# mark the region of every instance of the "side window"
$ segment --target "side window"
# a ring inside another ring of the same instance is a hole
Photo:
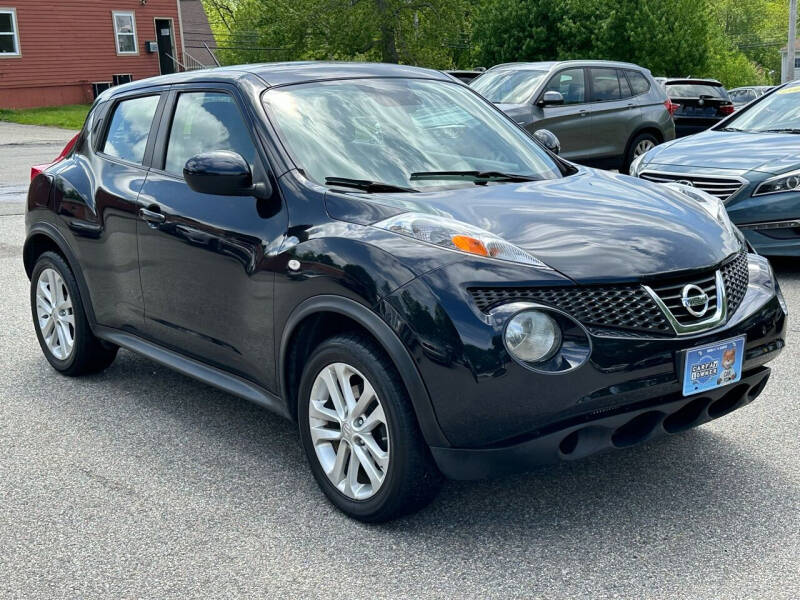
[[[606,68],[590,68],[592,90],[591,102],[597,102],[619,100],[621,97],[619,79],[618,80],[616,69]]]
[[[749,102],[755,99],[756,98],[756,94],[754,90],[747,90],[742,94],[744,101]]]
[[[585,102],[585,80],[583,68],[577,68],[563,71],[553,76],[546,86],[545,91],[556,91],[561,93],[564,98],[564,104],[579,104]]]
[[[619,81],[622,99],[631,97],[633,94],[630,87],[629,83],[625,75],[624,71],[618,69],[617,73]]]
[[[179,95],[171,127],[164,170],[175,175],[182,176],[183,168],[188,159],[200,153],[218,150],[228,150],[239,153],[253,166],[256,154],[250,134],[233,97],[223,92],[186,92]]]
[[[124,100],[117,105],[112,116],[105,141],[102,148],[102,152],[108,155],[139,164],[143,162],[144,155],[152,123],[160,97],[159,95],[154,95]]]
[[[650,85],[646,77],[640,72],[631,70],[627,70],[626,73],[632,89],[633,95],[637,95],[645,93],[650,90]]]

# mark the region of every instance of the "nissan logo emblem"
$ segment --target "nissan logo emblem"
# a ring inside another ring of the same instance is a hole
[[[709,303],[709,299],[708,294],[703,291],[699,286],[692,284],[687,284],[682,288],[681,300],[682,304],[688,313],[696,317],[701,317],[705,315],[708,309]]]

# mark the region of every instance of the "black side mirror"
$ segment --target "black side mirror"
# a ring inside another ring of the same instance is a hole
[[[539,129],[533,133],[534,138],[537,140],[549,150],[555,154],[560,154],[560,142],[555,134],[546,129]]]
[[[253,184],[250,166],[240,154],[229,151],[219,150],[195,155],[186,162],[183,171],[184,178],[191,189],[200,193],[233,196],[255,196],[261,198],[268,198],[271,194],[270,184],[264,183]]]
[[[564,105],[564,97],[560,92],[551,90],[552,91],[545,91],[538,102],[537,105],[541,107],[547,106],[560,105]]]

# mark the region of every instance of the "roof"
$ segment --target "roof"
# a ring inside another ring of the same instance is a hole
[[[379,63],[333,62],[307,61],[300,62],[266,63],[238,65],[191,71],[148,78],[112,88],[103,94],[113,95],[119,92],[160,85],[201,81],[234,81],[250,74],[256,76],[269,87],[311,81],[319,81],[349,78],[385,77],[434,79],[446,81],[452,81],[451,77],[437,70],[403,65]]]
[[[493,66],[488,70],[522,68],[533,68],[549,70],[557,66],[589,66],[631,68],[643,70],[648,70],[633,63],[618,61],[587,59],[589,60],[575,59],[577,60],[553,61],[525,62],[519,62],[505,63]]]

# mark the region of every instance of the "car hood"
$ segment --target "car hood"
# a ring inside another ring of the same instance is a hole
[[[657,146],[646,155],[642,166],[643,170],[652,165],[699,167],[735,170],[742,172],[757,171],[773,174],[781,173],[800,164],[800,135],[794,134],[758,133],[707,131]]]
[[[494,105],[511,118],[521,123],[530,121],[532,113],[532,105],[526,104],[518,104],[496,103]]]
[[[372,195],[327,193],[326,203],[332,218],[369,224],[402,212],[420,212],[440,215],[476,226],[493,233],[529,252],[569,278],[580,282],[631,281],[657,274],[705,268],[715,265],[740,248],[739,240],[691,199],[665,186],[603,171],[582,168],[579,173],[565,178],[537,182],[494,184],[411,194]]]

